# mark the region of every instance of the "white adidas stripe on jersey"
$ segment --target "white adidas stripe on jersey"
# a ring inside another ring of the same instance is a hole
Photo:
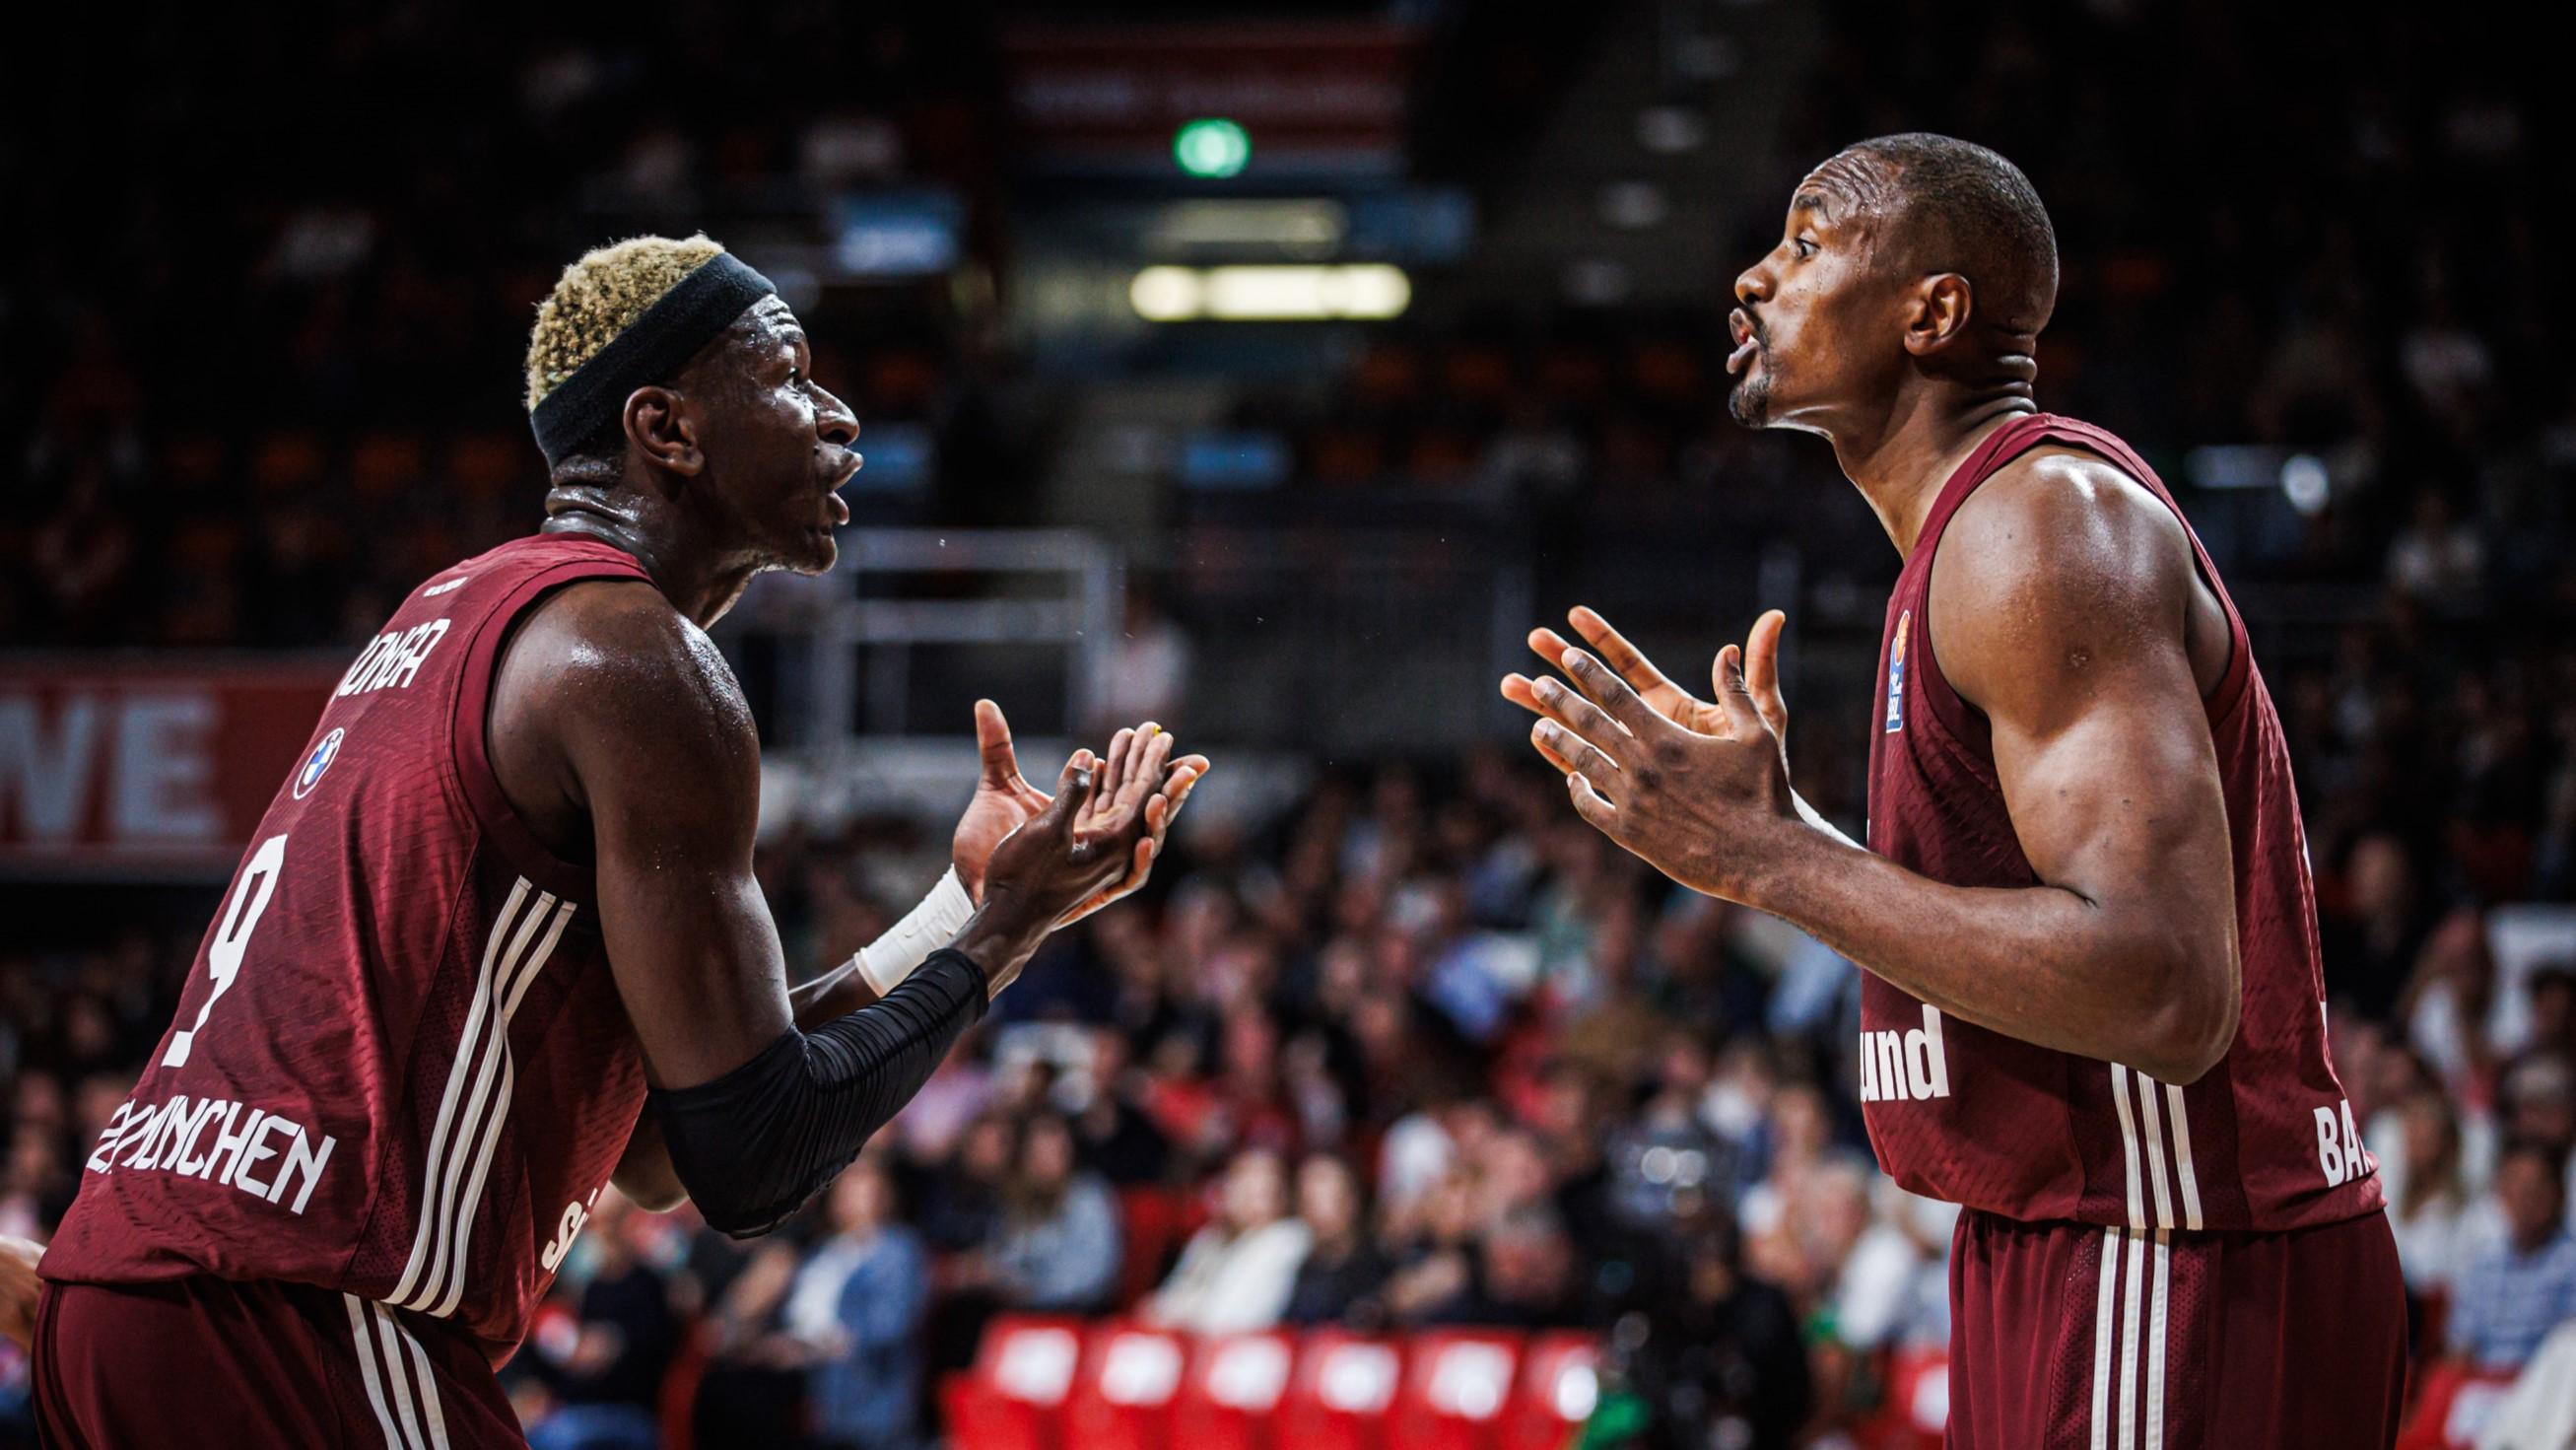
[[[389,1450],[415,1450],[411,1442],[404,1437],[387,1404],[382,1378],[379,1373],[369,1310],[374,1307],[345,1292],[343,1298],[349,1317],[354,1345],[366,1394]]]
[[[2111,1378],[2110,1363],[2113,1345],[2113,1293],[2118,1251],[2122,1230],[2105,1227],[2097,1276],[2097,1293],[2090,1428],[2090,1450],[2108,1450]]]
[[[388,1450],[451,1450],[435,1379],[424,1350],[394,1314],[384,1306],[343,1293],[365,1391]]]
[[[2122,1129],[2129,1230],[2106,1229],[2097,1294],[2091,1436],[2092,1450],[2163,1450],[2171,1243],[2177,1196],[2188,1230],[2202,1227],[2202,1207],[2192,1157],[2186,1097],[2182,1089],[2113,1063],[2110,1072],[2116,1112]],[[2121,1297],[2116,1441],[2108,1401],[2114,1391],[2112,1295],[2117,1282]],[[2173,1169],[2168,1178],[2164,1123],[2172,1125]],[[2156,1218],[2151,1231],[2144,1220],[2150,1190]],[[2138,1085],[2134,1110],[2129,1092],[2132,1076]],[[2150,1232],[2152,1236],[2152,1270],[2149,1274]],[[2143,1368],[2143,1400],[2138,1396]]]
[[[2163,1450],[2166,1355],[2168,1326],[2168,1291],[2170,1272],[2170,1229],[2157,1229],[2153,1246],[2153,1276],[2150,1293],[2150,1311],[2145,1350],[2148,1365],[2142,1450]]]
[[[2186,1228],[2195,1232],[2203,1228],[2203,1215],[2193,1160],[2185,1092],[2180,1086],[2168,1084],[2165,1089],[2169,1103],[2179,1187],[2184,1207]]]
[[[2120,1400],[2117,1419],[2118,1450],[2132,1450],[2136,1443],[2141,1324],[2145,1233],[2133,1230],[2124,1235],[2124,1254],[2122,1294],[2122,1347],[2117,1390]]]
[[[2139,1087],[2141,1115],[2145,1128],[2147,1160],[2150,1166],[2157,1229],[2170,1229],[2173,1225],[2173,1211],[2167,1172],[2156,1081],[2142,1072],[2136,1075]]]
[[[505,992],[498,1027],[491,1039],[500,1060],[500,1082],[480,1136],[471,1175],[453,1221],[454,1250],[444,1292],[428,1308],[438,1318],[451,1314],[462,1297],[473,1222],[515,1088],[515,1064],[507,1043],[508,1026],[526,992],[552,954],[574,912],[572,902],[557,904],[544,936],[533,953],[529,953]]]
[[[2110,1068],[2115,1105],[2122,1133],[2126,1167],[2126,1199],[2128,1223],[2132,1231],[2145,1227],[2142,1204],[2138,1138],[2128,1089],[2129,1069],[2115,1062]]]
[[[452,1313],[462,1294],[471,1228],[516,1083],[507,1043],[509,1024],[525,994],[556,947],[576,908],[542,891],[529,901],[532,885],[522,877],[507,898],[488,938],[476,994],[460,1037],[423,1169],[421,1211],[413,1251],[389,1302],[443,1316]]]
[[[466,1261],[465,1247],[502,1121],[506,1118],[515,1077],[507,1042],[509,1023],[523,994],[554,949],[574,908],[542,893],[525,915],[506,953],[500,978],[489,986],[489,1030],[482,1039],[473,1086],[460,1113],[447,1164],[441,1176],[438,1231],[429,1269],[414,1297],[400,1302],[442,1317],[452,1312],[461,1295]]]
[[[418,1193],[418,1222],[411,1256],[389,1299],[408,1304],[429,1262],[441,1217],[438,1208],[450,1140],[455,1132],[455,1116],[469,1076],[474,1045],[491,1003],[491,988],[497,960],[532,886],[523,878],[516,883],[493,924],[481,963],[480,984],[464,1025],[434,1125]]]

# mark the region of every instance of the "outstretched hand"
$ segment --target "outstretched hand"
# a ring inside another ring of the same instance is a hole
[[[1725,734],[1728,728],[1720,705],[1694,697],[1669,678],[1602,616],[1589,607],[1578,606],[1569,612],[1569,623],[1601,659],[1637,692],[1646,705],[1684,728],[1702,734]],[[1753,625],[1741,656],[1745,683],[1763,720],[1785,744],[1788,720],[1778,678],[1778,651],[1786,614],[1776,609],[1765,612]],[[1551,628],[1539,627],[1528,635],[1529,646],[1552,665],[1559,663],[1571,645]],[[1513,702],[1540,714],[1528,678],[1514,672],[1503,679],[1503,694]],[[1720,694],[1726,689],[1722,653],[1712,667],[1712,684]],[[1569,767],[1554,760],[1561,772]]]
[[[1078,840],[1102,842],[1142,824],[1143,834],[1129,848],[1129,870],[1094,894],[1074,904],[1055,925],[1068,924],[1142,887],[1182,804],[1211,766],[1206,756],[1194,754],[1172,759],[1173,738],[1150,721],[1116,733],[1104,759],[1079,751],[1086,770],[1100,769],[1102,776],[1069,825]],[[1010,728],[999,706],[989,699],[976,701],[975,720],[980,766],[978,785],[952,839],[952,861],[972,900],[982,904],[991,857],[1003,841],[1048,810],[1055,797],[1029,784],[1019,770]]]
[[[1103,766],[1104,782],[1075,823],[1078,837],[1105,840],[1121,838],[1141,826],[1143,834],[1134,840],[1130,869],[1124,878],[1072,908],[1056,925],[1068,925],[1141,888],[1180,808],[1210,766],[1207,756],[1194,754],[1173,759],[1176,739],[1151,721],[1114,734]]]
[[[1544,628],[1532,631],[1530,646],[1572,682],[1510,674],[1502,682],[1502,694],[1540,717],[1532,731],[1533,746],[1566,776],[1570,796],[1583,819],[1673,879],[1708,894],[1739,900],[1778,823],[1797,819],[1783,745],[1788,716],[1778,686],[1777,651],[1785,615],[1766,611],[1742,647],[1724,646],[1712,664],[1715,702],[1695,698],[1675,684],[1595,611],[1578,607],[1568,621],[1601,655],[1596,656]]]
[[[1009,725],[997,703],[980,698],[973,708],[980,764],[977,788],[952,837],[952,862],[972,901],[982,903],[987,864],[999,843],[1046,809],[1052,797],[1030,786],[1019,770]]]

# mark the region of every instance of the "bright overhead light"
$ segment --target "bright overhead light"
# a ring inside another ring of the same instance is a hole
[[[1387,263],[1334,266],[1311,265],[1186,267],[1160,266],[1141,270],[1130,284],[1130,300],[1139,317],[1160,322],[1201,319],[1227,321],[1372,320],[1397,317],[1410,305],[1411,285],[1403,270]]]
[[[1131,304],[1139,316],[1151,321],[1179,321],[1198,316],[1203,304],[1204,290],[1196,270],[1175,266],[1158,266],[1144,269],[1132,280],[1129,293]]]

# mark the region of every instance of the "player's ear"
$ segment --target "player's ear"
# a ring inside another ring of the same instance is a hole
[[[1966,330],[1973,308],[1973,295],[1970,281],[1957,273],[1937,273],[1916,282],[1907,311],[1904,345],[1910,354],[1922,358],[1941,351]]]
[[[703,466],[703,456],[695,440],[695,429],[684,399],[675,390],[660,386],[644,386],[630,393],[625,405],[622,422],[627,440],[660,469],[683,476],[695,476]]]

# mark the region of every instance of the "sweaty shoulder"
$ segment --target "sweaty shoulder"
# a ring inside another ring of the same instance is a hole
[[[543,601],[519,624],[496,672],[490,716],[491,756],[503,790],[541,839],[579,860],[592,854],[587,814],[603,784],[616,780],[652,781],[672,795],[757,795],[757,729],[732,673],[706,632],[675,610],[655,586],[640,580],[590,580],[569,585]]]
[[[1949,519],[1932,566],[1928,621],[1942,674],[1963,698],[1990,713],[2076,707],[2093,692],[2087,686],[2106,674],[2182,655],[2201,694],[2214,688],[2227,666],[2228,635],[2223,609],[2199,582],[2191,543],[2180,519],[2147,487],[2107,460],[2079,450],[2041,447],[2016,458],[1977,488]]]

